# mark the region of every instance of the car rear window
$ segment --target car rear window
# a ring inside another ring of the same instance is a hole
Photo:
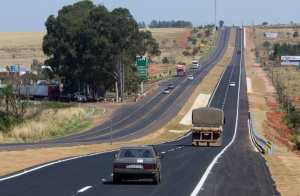
[[[150,150],[142,149],[123,149],[120,154],[120,157],[123,158],[153,158],[153,154]]]

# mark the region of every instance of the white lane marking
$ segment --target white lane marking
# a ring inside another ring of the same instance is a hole
[[[85,156],[80,156],[64,159],[53,162],[43,165],[27,170],[24,170],[23,172],[15,174],[16,175],[9,176],[4,178],[0,178],[0,182],[3,181],[20,176],[37,170],[50,166],[60,163],[73,160],[85,157],[88,157],[102,154],[112,152],[118,151],[120,149],[116,149],[114,150],[106,151],[102,152],[89,154]]]
[[[161,152],[161,154],[165,154],[167,152]]]
[[[224,109],[227,98],[228,92],[230,86],[231,80],[233,73],[233,72],[235,68],[235,66],[234,66],[236,62],[237,58],[236,57],[233,63],[233,66],[229,80],[229,85],[228,83],[227,87],[224,99],[222,106],[222,111]]]
[[[234,49],[232,53],[231,59],[230,60],[223,72],[221,76],[218,81],[217,85],[214,90],[211,96],[209,101],[208,105],[209,107],[211,103],[217,90],[219,86],[220,82],[222,79],[224,75],[224,74],[226,71],[231,62],[234,55],[235,49]],[[235,42],[236,44],[236,39]]]
[[[87,186],[83,188],[76,192],[78,193],[82,193],[87,190],[91,188],[93,186]]]
[[[243,58],[242,57],[243,53],[241,53],[240,68],[239,80],[238,97],[237,102],[236,117],[235,128],[233,137],[230,143],[216,156],[206,170],[204,174],[197,185],[193,191],[190,196],[197,196],[197,195],[202,188],[202,187],[213,167],[221,155],[231,146],[235,139],[237,131],[237,128],[239,116],[239,111],[240,93],[241,76],[242,62]]]

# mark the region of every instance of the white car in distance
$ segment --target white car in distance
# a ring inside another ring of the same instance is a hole
[[[188,78],[188,80],[193,80],[193,75],[189,75]]]
[[[235,83],[234,82],[230,82],[229,86],[231,87],[235,87]]]

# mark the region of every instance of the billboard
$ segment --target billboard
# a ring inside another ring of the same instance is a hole
[[[299,66],[300,66],[300,56],[281,56],[281,65],[290,66],[294,66],[292,65]]]
[[[277,33],[271,32],[264,32],[263,35],[264,38],[267,39],[276,39],[278,35]]]

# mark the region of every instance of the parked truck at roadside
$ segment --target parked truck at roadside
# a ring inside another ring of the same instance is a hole
[[[185,65],[177,65],[177,76],[180,77],[185,76]]]
[[[201,144],[205,144],[209,147],[211,143],[215,146],[221,146],[222,142],[223,126],[225,122],[224,114],[223,110],[215,108],[209,107],[205,107],[201,108],[193,109],[192,114],[192,145],[197,146],[201,146]]]

